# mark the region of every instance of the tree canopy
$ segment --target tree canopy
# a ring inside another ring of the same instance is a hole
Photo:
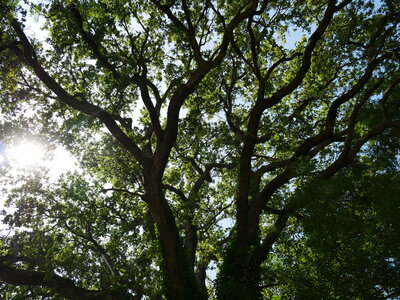
[[[341,0],[219,1],[110,0],[24,1],[2,0],[0,6],[0,64],[1,142],[6,145],[26,136],[45,142],[49,149],[63,144],[76,158],[80,169],[54,179],[42,168],[15,174],[12,163],[1,164],[3,197],[10,208],[3,211],[3,224],[10,231],[0,236],[0,295],[5,299],[381,299],[400,297],[400,177],[399,172],[400,84],[400,7],[398,1]],[[42,27],[40,31],[31,30],[34,25]]]

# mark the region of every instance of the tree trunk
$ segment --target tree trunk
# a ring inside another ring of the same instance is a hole
[[[201,300],[206,299],[204,293],[197,283],[194,271],[190,266],[187,256],[182,244],[173,214],[163,194],[161,180],[156,177],[151,171],[145,173],[145,177],[146,199],[151,213],[157,226],[159,236],[160,248],[163,261],[162,266],[164,274],[164,280],[167,298],[173,300]]]
[[[253,246],[246,249],[238,247],[236,242],[230,245],[225,254],[224,259],[217,281],[217,299],[220,300],[249,299],[256,300],[261,299],[261,290],[259,286],[260,280],[260,266],[256,259],[254,259],[257,247]]]

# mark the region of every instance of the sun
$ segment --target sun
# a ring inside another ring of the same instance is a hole
[[[49,150],[46,144],[40,143],[34,140],[23,139],[18,142],[19,143],[6,145],[0,142],[0,167],[6,165],[15,170],[27,169],[31,169],[39,167],[47,170],[50,178],[55,179],[68,172],[78,171],[79,170],[77,161],[70,152],[60,145],[55,148],[56,149]]]
[[[8,156],[11,164],[15,164],[18,167],[29,167],[37,165],[43,161],[45,156],[44,154],[45,152],[44,147],[40,144],[36,142],[28,141],[22,141],[15,145],[11,146],[8,150]]]

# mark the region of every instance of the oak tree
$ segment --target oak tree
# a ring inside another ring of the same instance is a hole
[[[20,1],[3,0],[0,5],[0,61],[1,141],[6,144],[25,135],[47,141],[48,147],[63,144],[79,160],[79,169],[55,180],[39,169],[15,176],[12,165],[2,164],[4,198],[11,209],[3,213],[3,223],[11,230],[0,239],[0,265],[1,293],[5,299],[380,299],[400,296],[399,244],[400,180],[398,169],[400,113],[400,9],[398,1],[322,0],[263,1],[259,0],[216,1],[112,0]],[[42,28],[32,33],[35,21]]]

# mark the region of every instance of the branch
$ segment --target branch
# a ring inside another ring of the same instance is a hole
[[[400,84],[400,77],[399,77],[385,90],[383,96],[379,102],[379,106],[383,114],[384,120],[389,120],[390,117],[388,112],[385,106],[385,104],[389,96],[392,92],[396,86]]]
[[[257,251],[256,258],[260,263],[265,260],[266,257],[269,253],[273,245],[279,237],[282,232],[285,228],[288,220],[291,214],[295,211],[295,207],[291,204],[287,204],[283,210],[279,211],[279,216],[272,227],[268,234],[262,239],[260,247]]]
[[[350,3],[353,1],[351,0],[346,0],[341,3],[337,5],[336,4],[335,11],[338,11],[342,9]]]
[[[319,173],[319,177],[323,179],[327,179],[331,177],[335,174],[341,169],[349,165],[355,158],[357,154],[363,145],[374,138],[382,133],[387,129],[394,128],[400,128],[400,122],[392,121],[384,121],[355,141],[354,145],[349,149],[344,149],[338,159],[334,161],[331,165],[324,170]]]
[[[184,223],[185,236],[185,247],[190,264],[194,267],[195,260],[198,241],[197,233],[198,229],[193,223],[193,218],[197,195],[204,182],[210,178],[210,173],[213,168],[230,168],[234,167],[234,164],[212,163],[207,164],[205,170],[200,172],[200,175],[193,185],[187,198],[182,191],[172,186],[168,185],[162,185],[166,188],[172,191],[178,195],[183,201],[186,205],[186,211]]]
[[[56,82],[54,78],[49,75],[43,68],[36,58],[36,56],[33,52],[32,47],[25,34],[22,30],[18,22],[15,20],[11,23],[14,29],[20,39],[23,46],[23,51],[15,45],[10,45],[10,50],[23,62],[32,68],[37,77],[53,92],[57,95],[60,101],[72,108],[85,114],[96,117],[105,125],[116,140],[138,160],[142,164],[147,160],[141,149],[122,131],[111,114],[99,107],[85,101],[81,101],[67,92],[63,87]]]
[[[250,227],[251,231],[256,230],[256,226],[258,226],[259,218],[261,214],[265,207],[267,200],[282,186],[288,182],[292,178],[296,176],[291,171],[289,167],[288,167],[278,175],[276,176],[267,184],[264,187],[256,197],[253,202],[249,210],[248,215],[251,222]]]
[[[357,140],[354,146],[349,151],[345,148],[337,160],[323,171],[320,172],[318,178],[323,179],[327,179],[331,177],[341,169],[352,163],[362,146],[367,142],[380,134],[385,130],[389,128],[400,128],[400,122],[387,121],[380,124]],[[258,257],[260,261],[263,261],[266,256],[272,248],[272,246],[283,230],[290,215],[294,212],[296,208],[294,204],[288,204],[282,211],[279,216],[273,227],[273,229],[264,239],[258,252]],[[266,193],[270,189],[265,189],[271,184],[272,180],[264,189]],[[372,89],[372,90],[380,85],[380,81]],[[283,174],[277,176],[273,181]],[[363,101],[359,104],[362,105]]]
[[[384,80],[380,79],[366,91],[354,108],[349,119],[349,127],[342,133],[347,133],[344,149],[338,159],[332,164],[324,170],[320,172],[318,178],[323,179],[327,179],[337,173],[338,171],[352,163],[363,145],[380,134],[388,128],[400,128],[400,122],[384,120],[384,121],[358,139],[351,148],[350,143],[352,139],[352,131],[356,123],[358,112],[364,104],[379,87]],[[261,246],[258,252],[258,258],[261,262],[272,248],[272,246],[280,235],[283,230],[290,215],[295,211],[295,206],[292,204],[288,204],[279,216],[273,227],[272,231],[263,239]],[[397,80],[385,91],[383,98],[387,97],[385,94],[393,89],[398,83]],[[279,176],[283,176],[285,172],[277,176],[273,181],[277,179]],[[314,155],[319,151],[311,151]],[[325,144],[329,144],[329,140],[327,140]],[[264,188],[265,192],[269,191]],[[272,183],[271,182],[266,187]]]
[[[220,45],[211,56],[213,59],[213,64],[216,65],[220,64],[226,54],[229,44],[232,43],[233,37],[233,32],[240,22],[255,15],[260,15],[263,11],[256,11],[259,1],[257,0],[253,0],[245,4],[245,6],[239,8],[238,12],[232,20],[230,21],[228,25],[224,26],[224,32],[221,44]],[[242,9],[247,6],[249,7],[246,10],[242,12]],[[263,10],[266,6],[266,2],[263,3]]]
[[[222,95],[218,95],[220,99],[224,106],[224,108],[226,119],[228,125],[232,131],[240,140],[245,141],[245,135],[241,129],[240,130],[240,125],[236,124],[235,120],[234,120],[236,116],[233,113],[233,97],[232,93],[237,80],[243,76],[238,76],[237,71],[237,67],[236,63],[234,59],[232,59],[232,66],[231,79],[229,84],[224,82],[223,84],[226,90],[226,95],[225,100]],[[232,41],[233,48],[235,46],[234,39]],[[240,49],[237,50],[240,52]]]
[[[189,10],[188,5],[186,0],[182,0],[182,5],[185,15],[188,26],[188,30],[186,32],[187,35],[192,48],[194,52],[194,56],[198,64],[205,60],[202,57],[200,46],[197,41],[196,36],[195,28],[194,27],[191,19],[191,15]]]
[[[157,88],[148,80],[146,74],[147,70],[144,65],[144,75],[141,76],[137,75],[131,77],[132,82],[136,83],[140,89],[143,102],[149,112],[150,118],[152,123],[153,129],[157,137],[160,138],[162,133],[161,128],[158,117],[159,115],[155,109],[150,97],[148,86],[149,85],[153,91],[157,99],[157,103],[161,101],[161,99]],[[83,26],[83,20],[79,10],[74,6],[69,7],[73,13],[77,23],[80,32],[84,40],[88,45],[97,59],[112,73],[114,78],[118,80],[122,79],[121,75],[102,52],[107,52],[103,49],[100,49],[100,47],[94,40],[90,33],[86,32]]]
[[[20,262],[24,262],[28,264],[27,270],[32,270],[34,265],[35,265],[35,261],[31,258],[24,256],[20,256],[9,254],[5,254],[7,255],[0,256],[0,263],[9,262],[13,263]]]
[[[194,201],[195,196],[199,191],[201,187],[205,181],[211,181],[210,173],[213,168],[227,168],[232,169],[235,165],[236,164],[211,163],[207,164],[205,170],[201,172],[200,176],[196,181],[193,186],[189,194],[188,198],[190,202]]]
[[[300,68],[293,79],[286,85],[277,91],[269,98],[264,99],[265,87],[265,80],[259,87],[256,103],[251,111],[247,129],[247,137],[242,149],[242,154],[240,158],[239,191],[237,198],[237,210],[238,238],[245,239],[246,231],[249,230],[249,224],[254,234],[264,205],[262,197],[266,196],[270,196],[283,184],[289,180],[291,176],[287,170],[282,173],[273,179],[265,190],[257,197],[252,206],[250,216],[248,213],[249,206],[248,197],[250,187],[251,175],[251,160],[255,145],[256,145],[260,119],[264,110],[276,104],[280,101],[287,95],[296,89],[302,82],[311,65],[311,61],[312,53],[317,43],[322,37],[332,19],[335,12],[335,0],[330,0],[324,14],[322,21],[309,39],[304,51]],[[239,237],[242,233],[244,235]]]
[[[95,249],[94,250],[100,253],[105,261],[106,264],[111,274],[111,275],[115,275],[114,263],[112,262],[111,258],[108,254],[106,250],[97,242],[93,236],[90,223],[89,222],[86,226],[87,236],[87,240],[91,242],[94,246]],[[119,271],[117,271],[117,272],[119,276]]]
[[[322,143],[333,136],[334,127],[336,122],[337,113],[340,106],[346,102],[350,100],[360,92],[366,85],[372,76],[375,69],[379,64],[382,61],[390,56],[390,54],[386,54],[369,63],[364,73],[354,86],[349,90],[334,100],[329,109],[327,113],[325,124],[325,129],[316,135],[305,140],[298,148],[295,153],[294,157],[299,157],[307,155],[311,149]]]
[[[49,289],[54,293],[71,300],[93,300],[98,299],[113,300],[124,299],[125,297],[120,293],[112,291],[101,291],[87,290],[77,286],[75,284],[72,280],[64,278],[55,274],[42,271],[26,270],[19,269],[5,264],[5,261],[14,261],[16,260],[21,261],[21,257],[8,255],[0,257],[0,279],[9,284],[15,285],[38,286],[44,287]]]
[[[214,224],[218,221],[217,219],[219,215],[220,215],[227,209],[232,206],[234,202],[230,202],[230,203],[224,206],[220,209],[219,210],[216,214],[210,217],[202,226],[198,228],[199,230],[206,231]]]
[[[156,0],[151,0],[157,7],[159,9],[164,13],[167,15],[167,16],[177,28],[184,32],[187,32],[188,30],[184,24],[174,15],[170,9],[170,6],[161,4],[160,1]]]
[[[171,150],[176,141],[180,109],[188,96],[193,93],[195,89],[205,76],[214,68],[220,65],[225,56],[233,34],[234,29],[236,28],[241,21],[254,15],[258,4],[257,0],[251,2],[248,9],[243,12],[239,11],[225,29],[223,38],[219,48],[212,54],[213,60],[207,61],[202,61],[197,68],[191,75],[187,82],[179,86],[172,95],[167,114],[167,122],[162,144],[157,146],[154,157],[157,168],[155,171],[161,174],[164,170]]]
[[[278,66],[284,62],[288,62],[302,55],[300,52],[297,52],[292,55],[288,57],[285,56],[280,59],[273,64],[272,65],[267,71],[264,77],[263,78],[264,81],[267,81],[272,73]]]
[[[188,24],[188,28],[175,16],[168,5],[162,5],[159,1],[155,0],[151,0],[152,3],[156,5],[158,9],[162,11],[172,22],[177,28],[183,32],[187,37],[191,47],[193,49],[196,61],[200,64],[204,61],[201,54],[200,47],[196,39],[195,31],[192,23],[189,10],[186,1],[182,0],[182,4],[185,15]]]
[[[171,191],[177,195],[182,199],[183,203],[188,203],[188,199],[182,191],[172,186],[167,184],[163,184],[163,188],[167,189]]]
[[[159,113],[155,108],[151,100],[147,84],[148,84],[149,81],[146,76],[146,72],[145,71],[143,76],[137,75],[135,75],[130,79],[139,86],[141,93],[142,100],[146,107],[149,113],[153,129],[158,139],[162,139],[162,131],[161,126],[159,122]],[[153,85],[151,87],[156,90],[158,92],[157,88]]]
[[[303,53],[303,55],[300,69],[297,72],[295,76],[287,85],[283,87],[273,94],[270,98],[265,100],[262,106],[264,108],[271,107],[279,102],[284,97],[293,91],[301,84],[311,65],[311,59],[313,51],[316,46],[318,42],[322,37],[332,20],[333,16],[335,12],[335,0],[329,0],[328,5],[323,18],[317,28],[308,40],[307,44]]]
[[[278,168],[286,167],[292,160],[293,159],[285,159],[273,162],[272,162],[266,165],[261,166],[259,169],[254,172],[254,174],[256,177],[260,177],[266,173],[269,172],[276,170]]]
[[[196,161],[195,157],[197,153],[196,153],[194,157],[185,156],[182,152],[177,145],[174,147],[178,155],[183,158],[183,159],[187,161],[193,166],[194,170],[200,174],[202,174],[203,171],[199,165]],[[184,149],[184,150],[191,149],[189,148],[193,145],[191,143],[189,146]]]
[[[260,72],[258,68],[258,65],[257,67],[250,62],[249,59],[247,59],[236,43],[233,37],[232,40],[232,47],[241,59],[248,65],[255,75],[258,80],[260,80]]]
[[[250,38],[250,43],[251,53],[254,69],[254,71],[256,76],[259,81],[263,80],[261,74],[258,62],[258,55],[256,47],[259,43],[256,42],[256,40],[252,26],[252,18],[249,18],[247,25],[247,30],[249,34]]]
[[[325,126],[326,130],[332,130],[336,120],[337,112],[340,106],[351,99],[360,92],[365,85],[366,85],[372,76],[374,71],[379,64],[386,59],[391,57],[391,53],[387,53],[375,59],[369,63],[363,75],[351,89],[336,99],[331,105],[327,114],[326,122]]]
[[[73,234],[93,244],[93,247],[89,246],[88,247],[95,252],[99,253],[104,260],[108,269],[109,269],[111,275],[117,275],[113,266],[114,264],[111,259],[111,258],[103,247],[97,242],[93,236],[91,228],[91,225],[88,223],[86,226],[86,235],[82,233],[80,233],[73,229],[69,226],[66,220],[62,220],[67,230]],[[119,273],[117,270],[117,274],[119,275]]]
[[[107,189],[102,189],[101,192],[114,191],[121,192],[129,194],[133,196],[136,196],[142,198],[144,197],[144,195],[137,192],[132,192],[128,190],[124,189],[114,188],[105,188]]]
[[[75,6],[76,5],[73,5],[69,7],[72,12],[74,16],[80,33],[81,33],[83,40],[87,43],[89,47],[92,51],[96,58],[100,61],[102,65],[110,71],[116,79],[121,79],[121,76],[116,69],[108,60],[106,56],[102,54],[102,52],[106,52],[102,48],[101,51],[99,47],[94,40],[90,33],[89,33],[84,30],[82,17],[79,11]]]
[[[265,205],[267,200],[278,188],[284,184],[294,176],[289,170],[290,163],[296,160],[296,158],[304,156],[312,157],[319,153],[323,149],[332,143],[338,141],[343,141],[343,137],[332,134],[334,121],[333,124],[328,128],[315,136],[305,140],[299,147],[290,159],[279,162],[274,165],[273,163],[260,168],[255,174],[262,175],[264,171],[268,171],[277,167],[286,166],[286,169],[279,175],[266,185],[256,198],[250,210],[250,215],[257,220]],[[370,76],[372,76],[372,69],[366,71],[366,73],[356,85],[348,92],[334,101],[334,104],[350,100],[355,94],[361,90],[363,86],[367,83]],[[376,89],[382,84],[382,80],[380,80],[369,89],[368,89],[361,100],[358,105],[356,105],[350,118],[350,127],[354,127],[356,120],[357,114],[362,105],[366,102]],[[346,131],[347,135],[345,142],[345,147],[352,136],[352,131],[349,127]],[[328,117],[334,105],[332,105],[327,115]],[[335,110],[336,112],[339,106],[335,106]]]
[[[365,92],[363,96],[358,103],[354,107],[348,122],[347,133],[346,139],[345,140],[343,153],[349,150],[351,146],[350,144],[353,138],[354,131],[358,116],[359,112],[360,111],[362,107],[376,90],[381,86],[385,79],[381,78],[371,87]]]

